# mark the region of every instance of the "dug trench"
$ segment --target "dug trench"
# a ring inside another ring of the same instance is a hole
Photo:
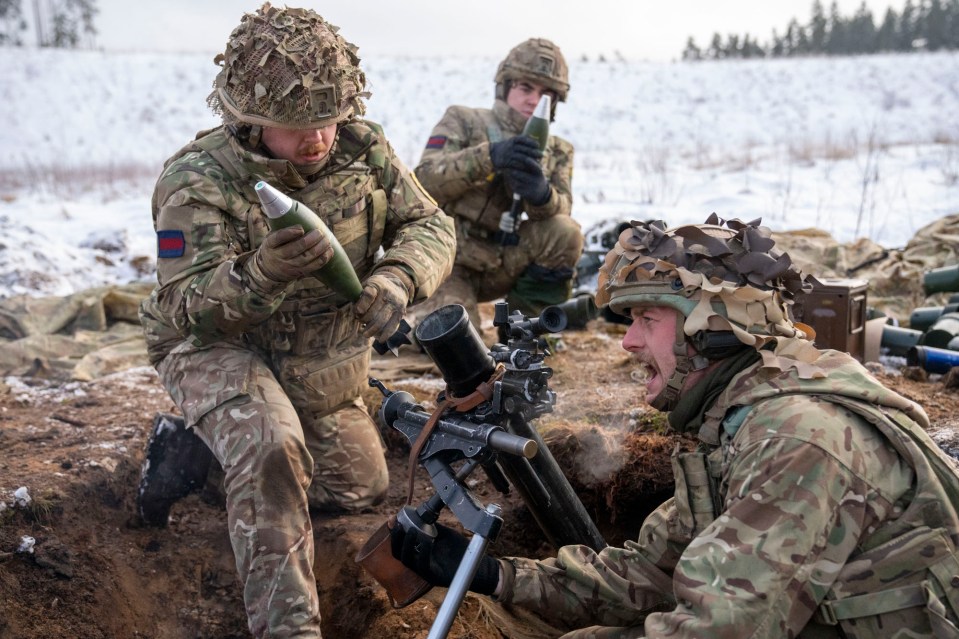
[[[134,514],[135,491],[154,413],[175,411],[151,369],[136,369],[90,382],[61,384],[30,378],[9,378],[0,387],[0,496],[6,507],[0,513],[0,637],[7,639],[73,638],[84,639],[221,639],[249,637],[222,505],[215,491],[203,490],[174,505],[166,528],[145,527]],[[554,412],[536,420],[537,427],[607,541],[614,545],[636,536],[644,516],[671,493],[670,453],[677,444],[692,446],[692,441],[667,432],[660,414],[643,409],[643,390],[636,367],[619,345],[623,328],[597,320],[586,331],[566,333],[547,363],[556,371],[549,384],[558,396]],[[399,434],[384,429],[392,483],[385,502],[360,514],[314,514],[315,570],[326,638],[419,639],[426,637],[446,591],[437,588],[406,608],[392,609],[384,590],[354,563],[354,556],[374,530],[406,503],[408,443]],[[553,551],[516,494],[500,495],[479,472],[469,479],[470,488],[482,503],[501,503],[505,524],[490,552],[495,555],[549,556]],[[925,406],[942,441],[953,442],[959,398],[942,380],[913,380],[880,371],[876,375],[890,387]],[[428,406],[444,384],[416,359],[403,363],[376,360],[373,371],[392,389],[408,391]],[[510,628],[489,623],[476,599],[468,596],[448,636],[475,639],[509,638]],[[432,494],[427,476],[417,471],[414,504]],[[19,487],[27,488],[31,502],[18,505],[11,494]],[[372,388],[364,398],[374,413],[381,396]],[[457,522],[446,512],[440,521],[456,527]]]

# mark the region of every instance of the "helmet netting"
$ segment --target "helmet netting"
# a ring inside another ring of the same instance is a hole
[[[645,305],[666,305],[677,309],[685,316],[684,333],[691,336],[700,331],[732,331],[741,342],[759,349],[769,342],[793,338],[807,339],[815,334],[809,328],[790,319],[788,309],[797,294],[810,291],[811,285],[793,265],[788,255],[775,249],[770,229],[760,226],[761,219],[746,223],[739,220],[723,221],[713,213],[704,225],[690,225],[668,230],[663,222],[635,222],[621,234],[618,243],[607,255],[599,276],[596,304],[608,304],[613,311],[627,312],[630,307]]]
[[[214,81],[214,91],[207,97],[208,106],[228,124],[263,124],[288,128],[319,128],[364,113],[365,75],[360,68],[356,48],[337,33],[337,29],[311,10],[304,9],[276,8],[266,3],[255,13],[244,15],[239,26],[232,32],[224,53],[217,56],[215,62],[224,66]]]
[[[497,98],[506,99],[506,83],[526,80],[539,84],[556,93],[557,101],[565,101],[570,87],[568,79],[568,66],[558,46],[544,38],[532,38],[514,47],[500,64],[495,77],[497,85]]]

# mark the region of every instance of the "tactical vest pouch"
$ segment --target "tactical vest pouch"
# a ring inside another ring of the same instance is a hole
[[[361,395],[362,391],[368,387],[367,380],[370,358],[369,341],[364,338],[343,351],[334,358],[298,355],[283,358],[278,365],[278,377],[291,402],[299,412],[305,412],[316,418],[330,414],[346,403]]]
[[[432,585],[392,556],[390,530],[397,524],[395,516],[391,518],[377,529],[355,556],[355,561],[371,574],[385,589],[394,608],[402,608],[414,602],[431,589]]]
[[[318,358],[327,357],[341,345],[351,345],[360,334],[361,326],[353,315],[353,306],[348,304],[331,310],[310,313],[306,312],[295,313],[293,317],[293,331],[290,351],[291,355],[309,355]]]
[[[959,610],[959,558],[944,530],[921,527],[850,559],[835,581],[839,588],[855,587],[848,594],[832,592],[816,611],[814,619],[820,623],[840,627],[847,639],[873,639],[877,637],[934,637],[938,639],[959,639],[959,631],[955,624]]]
[[[388,200],[386,192],[382,189],[378,189],[372,193],[372,197],[370,219],[370,237],[367,252],[367,256],[373,256],[382,244],[385,229],[388,205]]]
[[[717,513],[714,505],[717,487],[709,471],[709,460],[707,454],[696,452],[681,453],[678,446],[671,457],[671,461],[675,482],[675,505],[682,525],[697,535],[716,519]]]

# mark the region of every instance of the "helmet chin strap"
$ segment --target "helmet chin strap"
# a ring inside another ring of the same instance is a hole
[[[673,373],[667,381],[663,390],[649,403],[654,408],[663,412],[668,412],[674,409],[679,399],[681,391],[689,373],[706,368],[709,364],[709,360],[698,353],[691,357],[687,355],[688,345],[683,325],[684,321],[681,315],[677,318],[675,340],[673,346],[673,350],[676,360],[676,366]]]

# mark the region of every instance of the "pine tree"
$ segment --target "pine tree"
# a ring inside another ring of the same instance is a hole
[[[94,22],[97,13],[96,0],[34,0],[38,23],[38,45],[42,47],[67,48],[76,48],[83,44],[84,38],[91,45],[97,32]]]
[[[849,53],[873,53],[877,50],[876,37],[876,29],[872,13],[863,0],[856,13],[848,24],[847,39]]]
[[[687,41],[686,46],[682,54],[682,59],[690,61],[698,61],[702,59],[702,53],[699,47],[695,43],[694,39],[691,35]]]
[[[820,0],[815,0],[812,7],[812,17],[809,26],[809,38],[811,51],[815,53],[825,53],[826,49],[826,43],[829,35],[828,26],[828,21],[825,15],[823,6]]]
[[[935,51],[947,47],[950,39],[950,34],[948,30],[947,15],[945,10],[940,0],[929,0],[923,19],[923,36],[926,40],[926,46],[928,50]]]
[[[829,27],[829,35],[826,44],[826,52],[830,55],[841,55],[849,52],[847,26],[842,16],[839,12],[837,1],[833,0],[830,8]]]
[[[883,21],[876,34],[876,51],[892,51],[896,50],[897,31],[898,16],[894,8],[888,7]]]
[[[777,32],[774,28],[772,32],[771,44],[769,51],[770,57],[781,57],[785,55],[785,48],[783,39],[779,37]]]
[[[19,46],[23,46],[23,41],[20,34],[26,30],[27,24],[23,16],[21,0],[0,0],[0,46],[6,45]]]
[[[906,0],[899,22],[897,44],[897,50],[902,51],[911,51],[913,48],[913,42],[916,37],[916,10],[913,4],[912,0]]]
[[[722,59],[725,55],[721,37],[717,31],[713,36],[708,51],[708,57],[711,59]]]

